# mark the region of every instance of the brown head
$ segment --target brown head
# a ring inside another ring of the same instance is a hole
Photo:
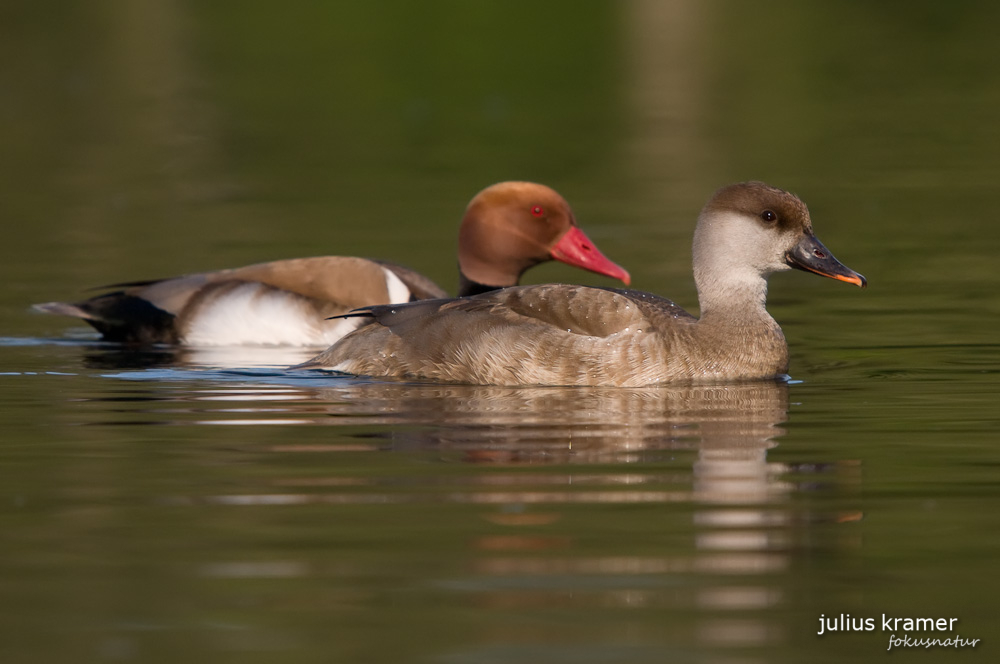
[[[694,238],[694,270],[703,312],[714,304],[732,302],[745,297],[762,301],[766,291],[766,277],[771,273],[796,268],[864,287],[867,283],[864,277],[840,263],[814,235],[808,208],[799,198],[788,192],[760,182],[745,182],[724,187],[716,192],[701,212]]]
[[[464,279],[482,285],[501,287],[516,285],[525,270],[548,260],[556,260],[621,280],[627,284],[631,281],[628,272],[605,257],[577,226],[572,210],[563,197],[547,186],[528,182],[504,182],[488,187],[475,196],[468,206],[459,231],[459,266]]]

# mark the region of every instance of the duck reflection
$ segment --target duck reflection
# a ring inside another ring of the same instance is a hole
[[[497,609],[534,609],[586,602],[616,609],[656,608],[676,601],[706,613],[696,622],[695,639],[714,646],[755,647],[784,639],[760,612],[783,602],[783,591],[774,578],[790,565],[785,530],[792,525],[786,502],[793,487],[780,479],[785,468],[768,463],[767,452],[776,445],[788,412],[788,384],[775,381],[718,385],[692,385],[643,389],[509,388],[378,383],[315,390],[311,408],[328,423],[385,426],[383,450],[435,450],[445,457],[483,466],[477,474],[463,474],[459,485],[447,489],[446,500],[492,506],[481,516],[497,529],[470,542],[476,556],[468,578],[441,581],[447,588],[473,594],[479,602]],[[574,506],[623,504],[671,503],[690,519],[694,541],[670,547],[671,553],[637,553],[634,546],[590,552],[560,521],[573,518]],[[540,466],[548,472],[523,472]]]
[[[616,469],[632,469],[632,462],[675,462],[679,452],[696,453],[690,499],[705,503],[745,503],[765,500],[786,490],[770,480],[765,453],[784,432],[779,425],[786,419],[789,386],[781,381],[643,388],[521,388],[333,380],[279,380],[267,375],[265,384],[224,385],[197,390],[184,398],[214,406],[198,408],[204,424],[306,424],[367,429],[356,437],[369,441],[368,449],[407,451],[432,450],[469,463],[490,464],[497,468],[528,464],[573,465],[617,464]],[[632,483],[652,480],[650,474],[631,470],[615,477]],[[298,443],[277,444],[271,448],[277,451],[306,451],[315,448]],[[241,408],[230,408],[232,401],[241,402]],[[335,442],[322,449],[336,449]]]
[[[791,494],[823,486],[793,476],[810,471],[769,461],[768,453],[785,433],[790,386],[782,381],[638,388],[517,388],[405,383],[283,373],[257,374],[216,374],[211,381],[179,381],[185,391],[174,396],[191,407],[183,421],[237,427],[244,443],[266,454],[314,456],[315,463],[292,463],[253,493],[214,495],[197,500],[245,509],[283,505],[380,505],[429,504],[436,518],[469,519],[467,575],[435,580],[448,592],[468,593],[484,605],[520,609],[586,603],[618,609],[673,608],[699,611],[694,630],[683,635],[714,646],[754,647],[785,640],[765,610],[788,603],[783,578],[815,518],[797,509]],[[340,464],[338,454],[415,454],[422,471],[351,472],[358,464]],[[661,520],[664,539],[651,544],[631,538],[630,532],[650,534],[648,519]],[[162,409],[166,417],[177,417],[176,401]],[[336,435],[322,436],[325,427],[336,427]]]
[[[765,504],[789,492],[767,463],[766,454],[781,434],[788,407],[788,385],[779,381],[647,388],[523,388],[321,380],[278,384],[213,387],[188,396],[204,404],[199,410],[200,423],[226,425],[296,424],[336,426],[352,433],[351,442],[309,443],[300,441],[272,442],[268,448],[276,452],[297,453],[375,450],[433,453],[446,460],[485,466],[481,471],[449,476],[448,501],[491,504],[689,502],[707,506]],[[322,476],[291,478],[287,483],[301,487],[338,486],[349,478]],[[733,519],[749,523],[749,517],[724,513],[698,515],[698,524],[728,526]],[[302,501],[372,499],[368,494],[328,496],[302,494]],[[531,466],[549,466],[550,472],[514,472]],[[403,494],[380,495],[379,500],[407,500]],[[366,479],[371,491],[379,492],[380,479]]]
[[[195,370],[241,370],[247,367],[258,367],[276,371],[302,362],[314,356],[321,348],[268,345],[244,345],[191,347],[166,344],[156,344],[147,346],[123,344],[94,340],[85,343],[84,365],[90,368],[105,370],[114,369],[143,369],[165,367],[179,367]]]

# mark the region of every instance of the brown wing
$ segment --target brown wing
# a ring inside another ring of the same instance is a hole
[[[460,329],[475,323],[502,326],[514,324],[533,326],[537,325],[581,335],[604,337],[644,323],[653,323],[662,318],[683,318],[694,320],[692,316],[669,300],[640,291],[559,284],[547,284],[502,289],[466,298],[430,300],[402,305],[368,306],[361,310],[381,325],[400,335],[414,334],[413,328],[440,327]]]
[[[418,377],[457,382],[505,384],[587,384],[589,373],[596,379],[616,366],[628,366],[632,359],[614,360],[611,354],[634,355],[627,340],[637,336],[648,338],[656,317],[694,319],[670,301],[643,293],[557,284],[508,288],[467,298],[425,301],[406,305],[367,307],[363,313],[373,318],[375,324],[358,329],[301,368],[329,368],[362,375]]]
[[[410,270],[400,267],[393,269],[376,261],[357,257],[324,256],[318,257],[283,260],[208,274],[211,281],[234,279],[249,281],[256,281],[312,299],[338,303],[350,308],[389,302],[385,269],[390,269],[413,291],[411,283],[416,284],[417,289],[423,291],[430,285],[444,297],[444,292],[427,279]]]
[[[386,303],[390,301],[385,272],[380,263],[363,258],[335,256],[324,256],[267,262],[239,268],[196,274],[153,282],[139,283],[125,292],[147,300],[157,307],[173,314],[180,314],[195,298],[203,308],[214,294],[225,294],[227,284],[242,282],[258,282],[302,297],[331,313],[341,313],[366,305]],[[429,280],[405,268],[393,271],[413,293],[445,293]]]

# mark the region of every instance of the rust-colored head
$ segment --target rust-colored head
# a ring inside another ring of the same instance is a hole
[[[606,258],[577,226],[570,206],[557,192],[544,185],[527,182],[503,182],[488,187],[475,196],[468,206],[459,231],[459,265],[464,278],[479,284],[500,287],[516,285],[524,271],[544,261],[556,260],[621,280],[628,285],[630,277],[624,269]]]

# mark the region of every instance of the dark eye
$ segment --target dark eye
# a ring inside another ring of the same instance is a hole
[[[777,219],[777,214],[770,210],[765,210],[760,213],[760,217],[767,222],[775,222]]]
[[[540,206],[535,206],[531,208],[531,212],[534,216],[539,217],[544,216],[545,212],[544,208]]]

